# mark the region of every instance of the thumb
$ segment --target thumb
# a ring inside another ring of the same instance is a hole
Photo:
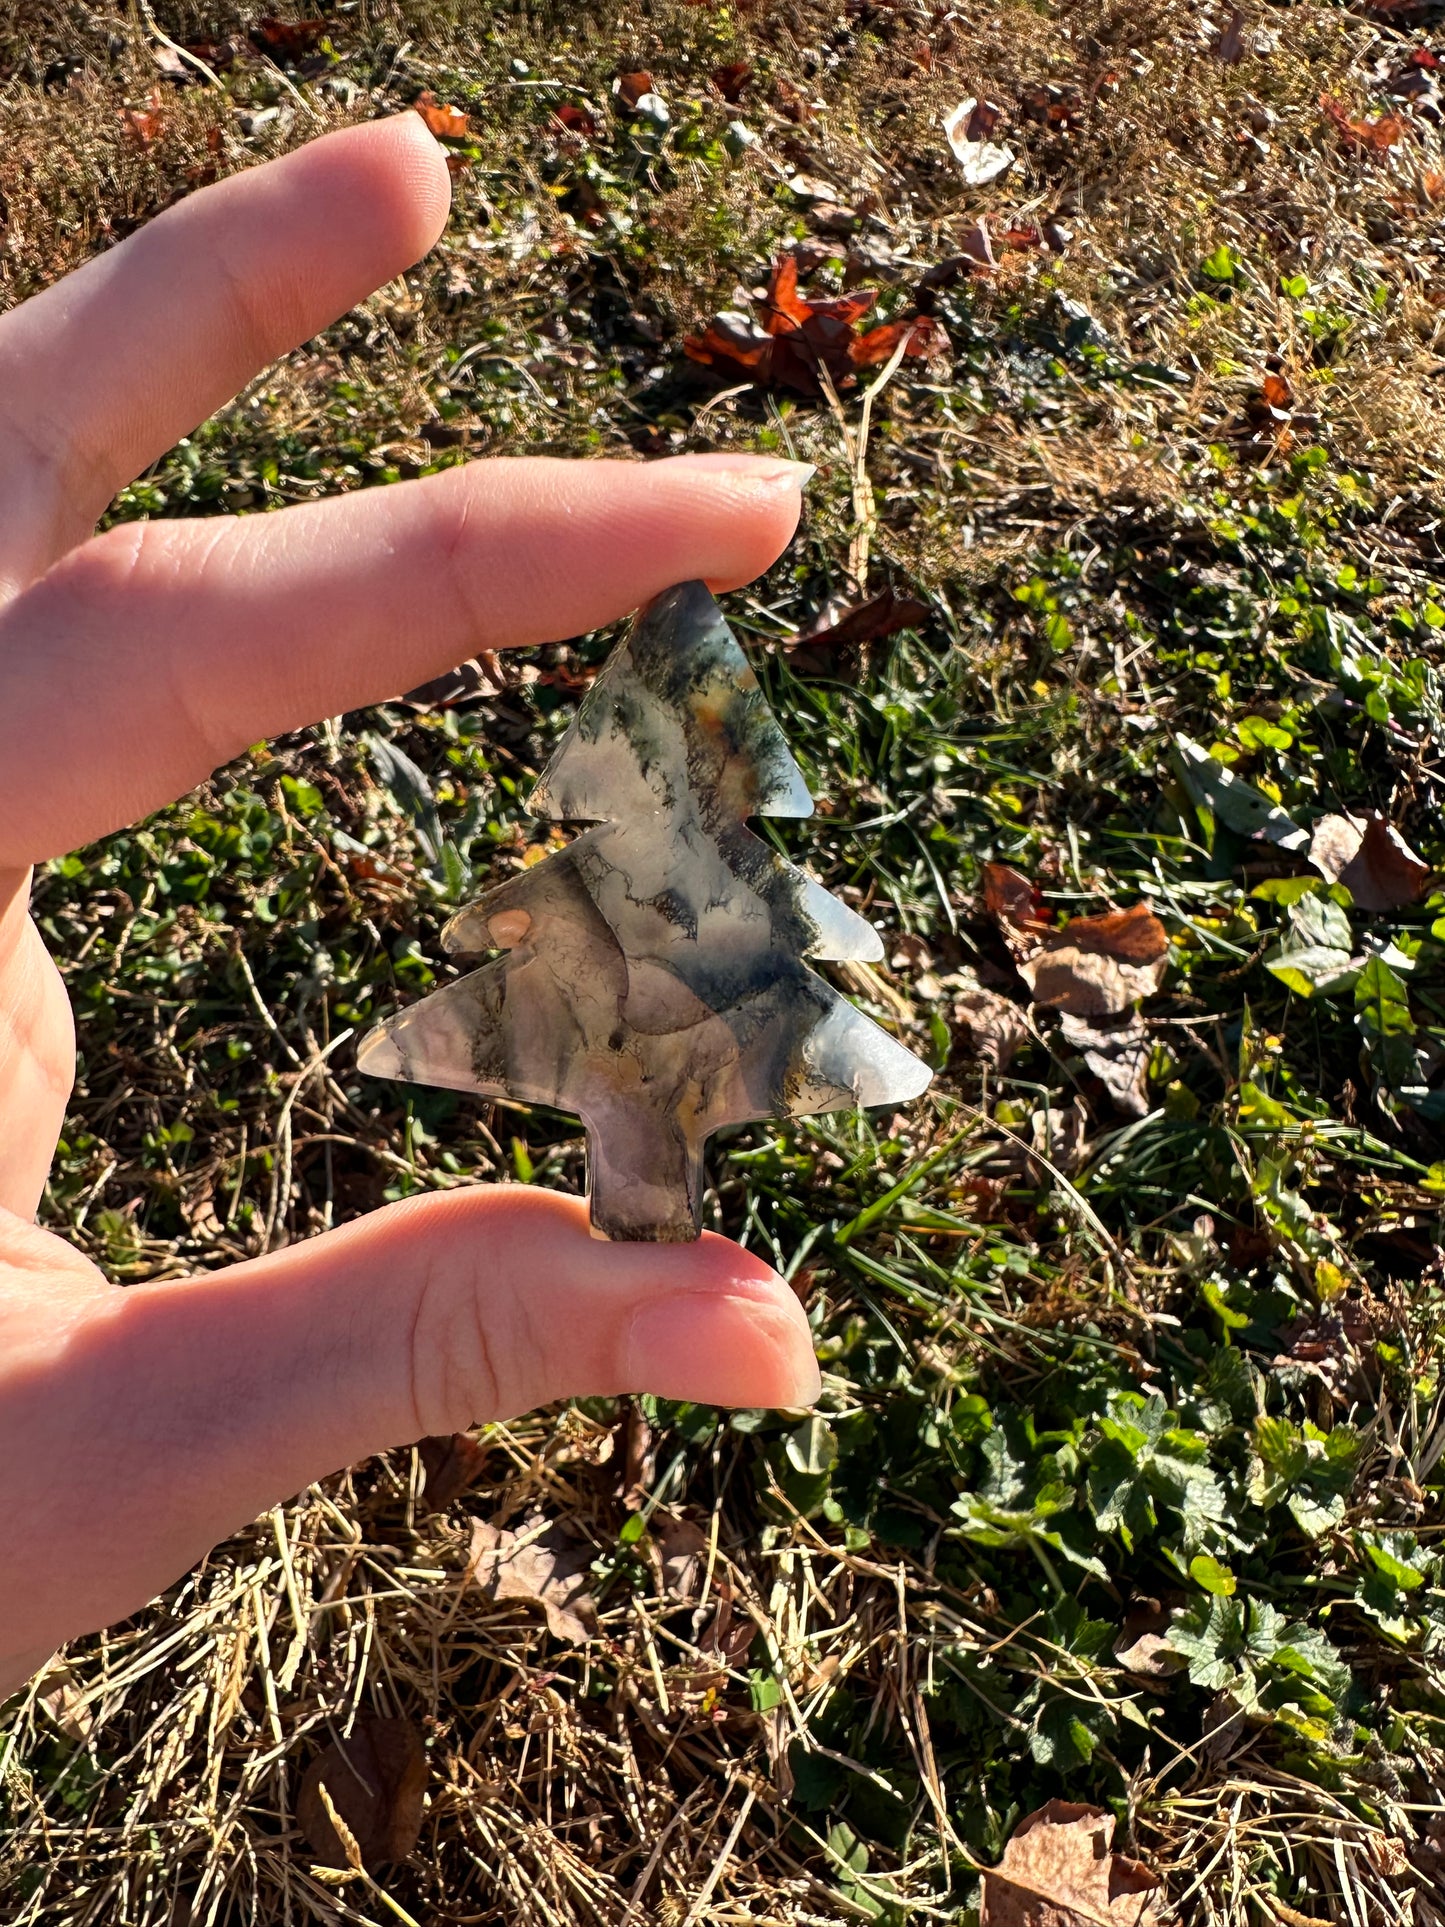
[[[132,1571],[128,1599],[93,1602],[91,1625],[135,1608],[225,1535],[316,1478],[391,1445],[520,1413],[563,1396],[641,1392],[722,1405],[809,1405],[821,1389],[807,1322],[794,1294],[769,1266],[726,1239],[708,1234],[691,1246],[608,1243],[592,1237],[582,1201],[519,1186],[461,1190],[400,1203],[306,1244],[193,1281],[138,1285],[96,1297],[82,1331],[71,1331],[41,1426],[52,1435],[68,1410],[85,1437],[82,1477],[91,1517],[144,1522],[145,1573]],[[94,1589],[94,1544],[74,1577],[80,1593]]]

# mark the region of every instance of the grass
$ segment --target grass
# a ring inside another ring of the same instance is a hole
[[[1298,820],[1376,806],[1442,870],[1441,137],[1424,111],[1378,156],[1331,125],[1321,94],[1357,119],[1401,106],[1381,91],[1432,21],[1307,1],[1249,22],[1237,65],[1215,57],[1228,14],[1150,0],[1064,9],[651,5],[610,26],[598,11],[376,3],[331,8],[329,38],[297,61],[242,52],[247,14],[157,6],[171,39],[204,40],[221,85],[158,78],[146,11],[55,3],[0,25],[6,295],[16,301],[205,179],[427,90],[471,114],[449,234],[430,259],[265,377],[119,498],[115,517],[253,512],[521,446],[584,455],[731,445],[787,450],[820,464],[799,542],[731,611],[822,806],[784,842],[885,930],[889,962],[844,984],[940,1067],[933,1094],[906,1114],[737,1132],[715,1147],[713,1221],[781,1264],[810,1311],[827,1384],[818,1417],[601,1401],[482,1431],[474,1486],[433,1509],[421,1453],[402,1450],[299,1495],[0,1712],[0,1894],[16,1922],[514,1920],[519,1922],[974,1921],[980,1877],[1021,1817],[1055,1794],[1108,1807],[1185,1922],[1438,1921],[1445,1909],[1440,1210],[1445,893],[1381,914],[1329,897],[1302,859],[1234,831],[1183,782],[1176,737],[1197,741]],[[569,1121],[361,1081],[349,1040],[437,977],[441,921],[547,838],[524,799],[605,636],[501,663],[456,707],[395,703],[263,746],[151,821],[49,867],[36,908],[76,1002],[82,1072],[44,1213],[120,1280],[182,1276],[305,1236],[396,1196],[481,1179],[581,1186],[581,1141]],[[1149,1115],[1123,1115],[1042,1006],[1007,1069],[989,1067],[966,1018],[972,981],[1027,1002],[979,892],[986,859],[1021,868],[1068,914],[1149,900],[1171,931],[1171,971],[1149,1003]],[[681,355],[680,335],[764,280],[779,248],[819,240],[815,290],[854,276],[903,314],[925,270],[963,251],[987,216],[999,261],[931,292],[951,354],[902,366],[878,400],[855,497],[857,403],[723,392]],[[294,1819],[305,1766],[367,1711],[420,1724],[430,1796],[418,1849],[374,1888],[321,1873]],[[514,1526],[540,1511],[589,1541],[602,1638],[570,1649],[533,1614],[462,1585],[472,1516]],[[1291,932],[1330,903],[1376,963],[1356,988],[1304,996],[1267,967]],[[888,587],[926,602],[926,620],[853,656],[794,646],[831,596]],[[962,186],[939,121],[965,95],[995,100],[1018,165],[985,190]],[[382,736],[427,772],[449,858],[433,862],[371,743]],[[672,109],[665,135],[612,109],[611,79],[645,65]],[[663,1556],[680,1518],[706,1540],[703,1575]],[[785,185],[794,171],[831,184],[851,225]],[[550,112],[571,101],[596,119],[594,142],[559,135]],[[160,87],[162,130],[147,144],[122,119]],[[734,105],[706,77],[743,60],[753,72]],[[869,582],[848,583],[861,515],[872,541]],[[1053,225],[1058,248],[1002,245],[1027,225]]]

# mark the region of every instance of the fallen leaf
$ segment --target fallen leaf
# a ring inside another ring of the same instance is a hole
[[[949,980],[947,985],[954,993],[953,1009],[956,1021],[968,1028],[975,1053],[982,1062],[999,1071],[1006,1069],[1015,1054],[1031,1040],[1032,1032],[1025,1012],[1013,1001],[964,978],[964,973],[959,973],[961,981]]]
[[[1050,1103],[1033,1112],[1029,1121],[1031,1150],[1056,1171],[1067,1177],[1088,1162],[1093,1150],[1087,1134],[1088,1118],[1081,1098],[1075,1096],[1065,1108]]]
[[[696,1523],[677,1515],[663,1513],[656,1542],[664,1591],[678,1600],[690,1603],[699,1597],[706,1568],[710,1540]]]
[[[164,133],[165,119],[162,109],[162,97],[159,89],[152,89],[148,97],[149,105],[147,109],[121,108],[121,119],[127,133],[135,143],[143,149],[151,147]]]
[[[971,274],[975,266],[991,267],[997,264],[986,229],[979,223],[968,234],[959,253],[946,257],[928,268],[918,281],[915,296],[921,307],[932,306],[932,296]]]
[[[466,139],[470,132],[470,115],[456,107],[438,102],[434,93],[427,89],[421,93],[413,104],[431,133],[439,139]]]
[[[1141,1863],[1109,1850],[1116,1824],[1114,1816],[1091,1807],[1056,1799],[1025,1818],[1012,1833],[998,1866],[983,1873],[980,1927],[1155,1927],[1162,1917],[1158,1904],[1159,1878]]]
[[[1445,198],[1445,172],[1428,171],[1422,176],[1421,186],[1427,201],[1432,204]]]
[[[1323,817],[1315,826],[1309,849],[1309,860],[1330,881],[1344,884],[1357,907],[1369,911],[1388,911],[1419,901],[1432,871],[1378,811],[1358,816],[1336,814]]]
[[[250,38],[261,50],[277,58],[294,60],[313,51],[329,30],[329,23],[325,19],[316,18],[293,22],[285,22],[270,16],[263,16],[251,30]]]
[[[824,299],[813,299],[799,292],[797,256],[789,252],[776,260],[760,309],[760,322],[734,310],[717,314],[700,333],[683,339],[684,353],[694,361],[717,368],[731,379],[739,375],[758,384],[815,397],[821,393],[820,368],[841,388],[855,383],[858,369],[886,360],[902,341],[907,355],[926,358],[947,346],[947,336],[936,322],[926,316],[903,319],[859,334],[857,325],[876,300],[873,291],[858,291]]]
[[[1218,1766],[1235,1750],[1236,1744],[1246,1732],[1245,1708],[1232,1692],[1225,1690],[1217,1694],[1206,1707],[1201,1727],[1201,1746],[1204,1758],[1213,1766]]]
[[[1101,1080],[1118,1110],[1133,1118],[1146,1117],[1150,1108],[1147,1091],[1148,1071],[1152,1050],[1148,1029],[1137,1011],[1123,1023],[1102,1027],[1066,1010],[1062,1018],[1061,1035],[1071,1047],[1081,1052],[1089,1069]]]
[[[425,1475],[422,1497],[427,1508],[434,1511],[442,1510],[480,1479],[490,1455],[489,1450],[470,1434],[464,1433],[432,1436],[420,1440],[417,1447]]]
[[[1033,223],[1007,225],[997,229],[995,235],[1001,247],[1007,251],[1022,251],[1042,248],[1048,245],[1045,231]],[[990,233],[981,224],[983,245],[987,247]]]
[[[619,1495],[630,1510],[645,1506],[656,1469],[656,1437],[639,1400],[628,1398],[620,1402],[617,1429],[620,1446],[620,1470]]]
[[[1037,885],[1011,866],[987,861],[983,866],[984,899],[987,912],[999,926],[1004,939],[1015,956],[1029,956],[1054,928],[1053,915],[1046,907]]]
[[[713,68],[710,75],[711,82],[727,103],[735,105],[739,102],[753,71],[752,64],[746,60]]]
[[[474,1520],[467,1572],[487,1595],[498,1602],[513,1600],[542,1607],[552,1636],[570,1645],[582,1644],[594,1637],[597,1630],[596,1608],[585,1581],[594,1556],[591,1548],[560,1524],[533,1519],[516,1532],[492,1526],[487,1521]]]
[[[84,1691],[78,1684],[70,1667],[63,1663],[51,1668],[39,1684],[36,1701],[57,1729],[75,1744],[84,1744],[89,1740],[95,1718]]]
[[[886,590],[860,603],[830,611],[826,619],[796,638],[797,646],[817,647],[825,646],[831,649],[859,648],[891,636],[901,630],[918,627],[929,615],[929,605],[916,598]]]
[[[1164,926],[1145,903],[1097,916],[1075,918],[1061,928],[1053,925],[1036,884],[1008,865],[987,862],[983,867],[985,906],[998,924],[1018,969],[1038,1001],[1082,1018],[1118,1015],[1159,988],[1167,964],[1168,936]]]
[[[656,92],[652,74],[647,70],[637,70],[617,76],[612,91],[622,107],[629,112],[636,112],[642,99]]]
[[[346,1851],[321,1798],[322,1786],[360,1849],[364,1866],[371,1872],[389,1862],[404,1860],[413,1850],[421,1828],[428,1768],[421,1732],[411,1720],[360,1715],[349,1735],[334,1742],[306,1769],[297,1798],[296,1815],[318,1863],[344,1869],[348,1864]]]
[[[1081,124],[1085,116],[1086,104],[1078,88],[1071,84],[1029,83],[1020,90],[1020,110],[1025,118],[1066,135]],[[1100,87],[1112,83],[1112,77],[1106,75],[1100,79]]]
[[[1235,8],[1213,48],[1214,57],[1223,64],[1236,65],[1242,60],[1245,50],[1246,17],[1242,10]]]
[[[747,1653],[756,1637],[757,1629],[751,1617],[745,1613],[734,1616],[732,1605],[732,1587],[724,1575],[716,1585],[718,1604],[713,1619],[698,1638],[698,1649],[705,1654],[716,1654],[726,1666],[736,1666]]]
[[[1329,94],[1322,94],[1319,101],[1321,112],[1336,130],[1344,146],[1352,152],[1381,157],[1405,138],[1407,124],[1397,115],[1383,115],[1374,119],[1352,117],[1342,103]]]
[[[975,186],[988,185],[1014,165],[1015,155],[1008,147],[994,143],[983,137],[983,130],[991,131],[998,117],[998,109],[971,97],[962,102],[943,118],[943,130],[967,184]]]
[[[1155,1632],[1144,1632],[1126,1643],[1122,1639],[1114,1645],[1114,1656],[1124,1669],[1141,1677],[1157,1680],[1167,1678],[1183,1670],[1187,1662],[1168,1646],[1166,1635]]]
[[[1036,953],[1019,961],[1018,968],[1037,1001],[1078,1017],[1115,1016],[1158,990],[1168,964],[1167,930],[1145,903],[1138,903],[1127,910],[1089,918],[1075,918],[1059,930],[1050,933]]]

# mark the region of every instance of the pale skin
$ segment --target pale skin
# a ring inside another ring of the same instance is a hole
[[[190,198],[105,255],[0,320],[0,1521],[0,1700],[38,1670],[61,1643],[136,1611],[227,1534],[313,1480],[388,1446],[522,1412],[563,1396],[641,1391],[726,1405],[808,1405],[820,1388],[806,1322],[789,1287],[760,1259],[717,1235],[683,1248],[599,1244],[579,1200],[519,1186],[469,1188],[397,1204],[322,1237],[199,1279],[117,1289],[86,1257],[34,1222],[74,1076],[74,1030],[62,982],[28,914],[32,866],[89,842],[180,795],[255,740],[395,695],[473,653],[577,634],[617,618],[672,582],[700,576],[720,590],[748,581],[779,555],[797,524],[802,471],[766,457],[685,457],[658,463],[497,460],[274,515],[93,528],[115,492],[266,367],[422,257],[442,232],[450,195],[445,159],[417,116],[407,115],[337,134]]]

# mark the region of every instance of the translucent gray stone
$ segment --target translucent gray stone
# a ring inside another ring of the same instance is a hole
[[[530,800],[534,815],[596,823],[553,857],[492,890],[450,921],[442,940],[454,955],[506,954],[390,1018],[361,1043],[360,1068],[377,1075],[550,1106],[580,1116],[587,1130],[593,1227],[610,1239],[687,1241],[699,1235],[706,1137],[726,1124],[909,1101],[930,1084],[930,1070],[806,966],[805,958],[875,960],[883,951],[875,930],[745,827],[751,815],[811,816],[813,801],[752,671],[707,588],[694,581],[668,590],[642,611],[593,684]]]

